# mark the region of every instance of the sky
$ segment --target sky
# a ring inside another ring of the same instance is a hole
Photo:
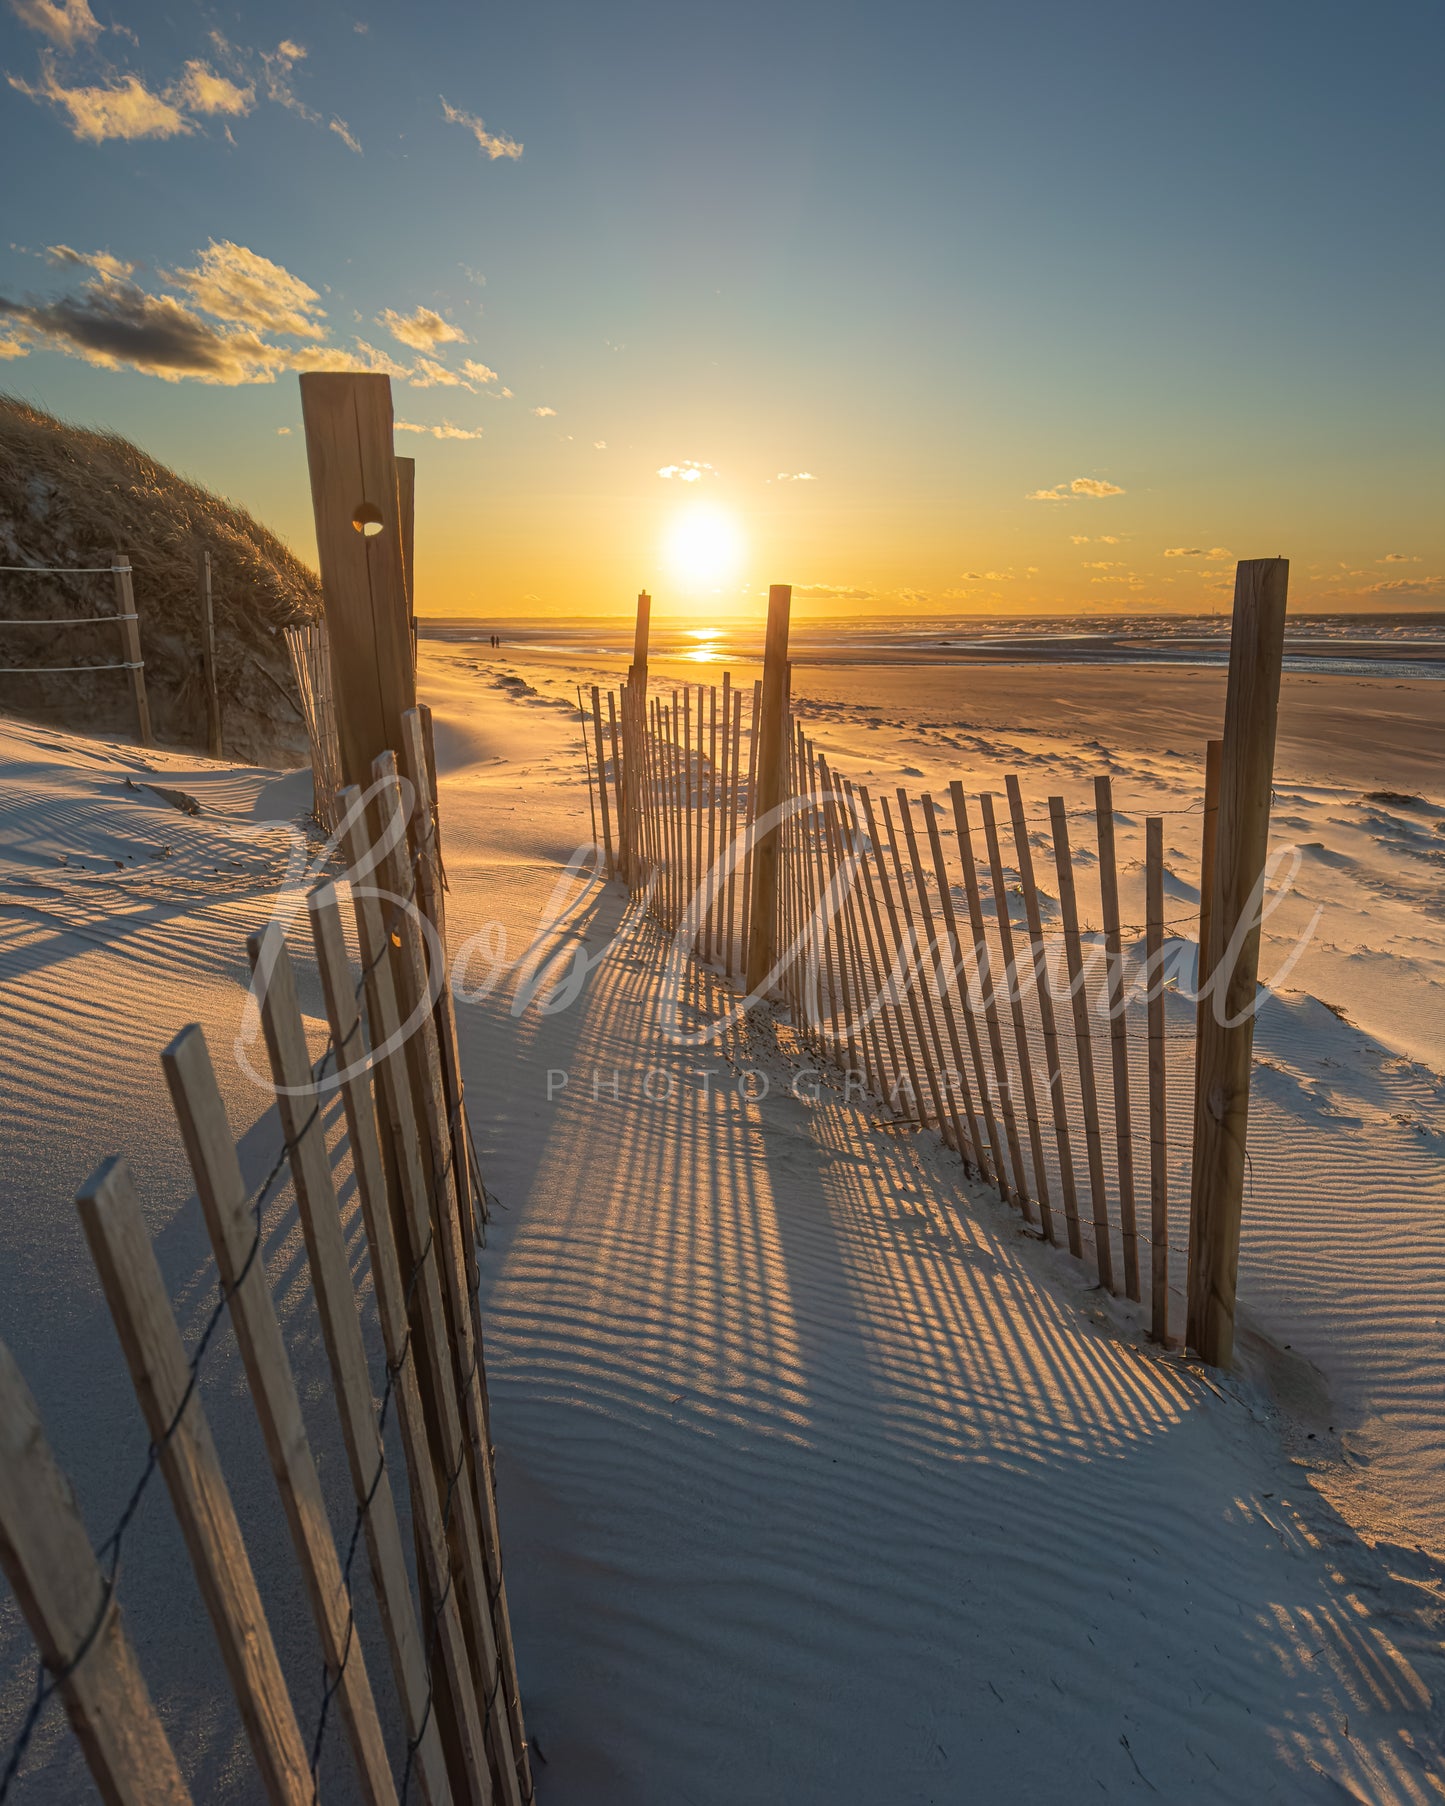
[[[400,449],[417,457],[417,609],[424,614],[624,613],[644,585],[659,612],[718,617],[761,610],[771,581],[820,614],[1212,611],[1227,603],[1237,557],[1290,556],[1293,610],[1445,608],[1445,352],[1441,346],[1444,15],[1437,5],[1232,4],[747,0],[706,7],[638,0],[532,0],[525,6],[158,5],[138,0],[0,0],[0,158],[10,174],[0,259],[0,388],[81,424],[109,427],[248,508],[314,561],[297,371],[352,366],[391,374]]]

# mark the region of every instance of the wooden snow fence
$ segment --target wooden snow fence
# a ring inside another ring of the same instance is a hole
[[[579,699],[600,854],[662,928],[757,999],[782,1002],[805,1045],[898,1114],[935,1131],[1046,1240],[1067,1246],[1114,1293],[1147,1303],[1151,1335],[1163,1344],[1182,1333],[1207,1361],[1228,1365],[1232,1343],[1259,930],[1245,931],[1264,870],[1287,574],[1283,559],[1239,564],[1223,741],[1210,742],[1203,805],[1166,811],[1126,798],[1128,820],[1144,824],[1143,874],[1128,873],[1134,919],[1123,919],[1116,831],[1121,814],[1107,774],[1094,779],[1092,810],[1070,812],[1063,797],[1029,798],[1011,773],[999,793],[968,794],[959,780],[933,794],[878,794],[828,765],[790,699],[786,586],[772,589],[763,679],[746,686],[647,682],[647,597],[640,598],[635,662],[621,690]],[[1166,914],[1165,816],[1198,820],[1203,878],[1199,909]],[[1195,993],[1170,981],[1182,940],[1200,947]],[[1188,1298],[1187,1321],[1171,1321],[1171,1268]],[[1231,963],[1217,1003],[1205,985],[1228,948]]]
[[[313,778],[314,814],[318,823],[329,835],[337,825],[335,798],[342,784],[335,701],[328,631],[323,619],[287,626],[285,636],[300,697],[307,732]]]
[[[338,883],[326,878],[307,895],[310,936],[324,994],[329,1038],[318,1059],[307,1043],[291,956],[275,924],[247,943],[282,1135],[274,1163],[259,1189],[248,1189],[202,1029],[184,1028],[161,1059],[219,1272],[220,1298],[193,1349],[185,1348],[132,1181],[121,1160],[103,1162],[76,1201],[151,1440],[147,1461],[114,1530],[94,1552],[21,1374],[0,1344],[0,1558],[39,1647],[36,1701],[0,1773],[0,1798],[18,1772],[44,1703],[58,1692],[103,1799],[152,1805],[191,1798],[126,1633],[117,1578],[122,1542],[148,1485],[160,1474],[177,1518],[266,1798],[296,1806],[313,1800],[326,1736],[345,1737],[360,1799],[381,1806],[407,1800],[527,1806],[532,1782],[502,1570],[479,1307],[477,1251],[487,1199],[466,1124],[448,990],[430,735],[424,709],[404,713],[402,754],[377,757],[369,793],[343,789],[337,802],[348,865],[352,957]],[[304,1724],[285,1681],[197,1382],[224,1316],[235,1333],[326,1676],[320,1708]],[[350,1507],[339,1533],[328,1512],[264,1258],[262,1212],[290,1172],[349,1470]],[[375,1386],[363,1336],[362,1289],[345,1247],[323,1110],[340,1091],[385,1362]],[[366,1648],[352,1601],[364,1564],[381,1633]],[[377,1701],[389,1689],[405,1746],[389,1754]],[[383,1436],[395,1418],[404,1468],[388,1465]]]

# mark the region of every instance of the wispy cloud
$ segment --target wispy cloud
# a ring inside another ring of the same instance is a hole
[[[63,50],[71,51],[94,40],[104,30],[86,0],[11,0],[12,10],[24,25],[42,34]]]
[[[1202,558],[1212,560],[1222,560],[1230,558],[1232,554],[1227,548],[1217,547],[1206,549],[1200,548],[1175,547],[1164,549],[1163,556],[1167,558]]]
[[[498,373],[485,364],[477,360],[465,359],[462,366],[464,372],[473,382],[484,385],[495,383],[499,380]]]
[[[794,473],[779,472],[771,481],[790,482],[810,482],[815,480],[813,473],[805,471]]]
[[[459,440],[466,441],[480,439],[483,435],[483,428],[467,429],[456,425],[448,421],[439,426],[422,424],[398,420],[394,424],[397,431],[416,433],[431,436],[440,440]]]
[[[338,117],[333,116],[328,123],[328,129],[339,137],[349,150],[358,155],[363,155],[361,144],[349,128],[345,121]]]
[[[1099,499],[1126,493],[1123,488],[1101,479],[1080,476],[1067,483],[1060,483],[1050,488],[1039,489],[1027,495],[1025,499],[1042,502],[1056,502],[1067,501],[1076,496],[1091,499]]]
[[[793,599],[841,602],[861,602],[874,600],[875,593],[869,590],[855,587],[824,584],[793,586]]]
[[[398,342],[418,351],[429,351],[442,344],[467,342],[465,334],[437,312],[424,306],[418,306],[411,314],[403,315],[392,309],[385,309],[376,322],[385,327]]]
[[[675,479],[690,483],[700,481],[706,473],[716,474],[711,464],[692,460],[685,460],[679,464],[674,464],[661,467],[657,470],[657,475],[661,478],[670,480]]]
[[[133,274],[137,266],[133,263],[124,261],[105,251],[81,253],[64,244],[46,247],[45,259],[56,267],[85,267],[110,280],[126,280]]]
[[[1378,562],[1389,563],[1412,563],[1421,562],[1419,555],[1409,555],[1396,552],[1386,553]]]
[[[199,308],[219,319],[275,333],[317,340],[325,335],[324,314],[317,291],[282,266],[232,241],[213,241],[199,255],[196,267],[161,273],[168,284],[185,292]]]
[[[170,100],[153,92],[133,73],[106,85],[66,87],[57,76],[52,57],[42,54],[39,81],[33,85],[15,76],[8,76],[9,86],[41,104],[49,104],[66,117],[72,135],[81,141],[98,143],[114,139],[128,141],[171,138],[194,130],[191,120]]]
[[[459,125],[470,131],[482,152],[491,160],[520,159],[523,154],[523,144],[504,135],[490,132],[480,117],[453,106],[442,95],[440,99],[444,119],[447,123]]]
[[[221,115],[231,117],[245,116],[254,108],[256,91],[252,85],[241,85],[216,72],[204,60],[191,60],[185,64],[182,76],[167,92],[167,98],[190,113],[205,116]]]
[[[607,443],[603,440],[593,441],[593,448],[600,451],[607,451]]]
[[[1075,545],[1084,545],[1092,543],[1111,545],[1120,544],[1120,535],[1106,535],[1097,536],[1079,535],[1071,535],[1071,542]]]
[[[548,418],[555,417],[557,411],[553,408],[549,406],[536,406],[529,411],[538,418]]]
[[[1433,578],[1401,578],[1379,581],[1365,586],[1356,592],[1361,595],[1432,596],[1445,596],[1445,577],[1438,576]]]
[[[460,375],[431,358],[419,357],[408,376],[412,386],[422,388],[442,386],[447,387],[457,387],[471,390],[473,385]]]

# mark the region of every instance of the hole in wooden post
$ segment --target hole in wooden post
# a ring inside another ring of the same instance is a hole
[[[363,502],[356,509],[353,516],[353,527],[367,538],[373,538],[383,530],[383,521],[380,511],[374,504]]]

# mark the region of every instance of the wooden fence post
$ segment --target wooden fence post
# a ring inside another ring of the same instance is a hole
[[[791,585],[770,586],[762,688],[762,707],[758,733],[757,802],[752,814],[755,822],[762,821],[783,806],[787,781],[787,667]],[[746,981],[748,993],[758,993],[774,968],[777,946],[780,831],[776,821],[755,837]]]
[[[200,608],[203,678],[206,694],[208,754],[218,759],[224,757],[223,744],[222,713],[218,684],[213,599],[211,553],[203,548],[199,562]]]
[[[400,745],[400,715],[416,701],[389,377],[368,373],[312,372],[299,377],[324,604],[329,636],[343,780],[366,788],[375,755]]]
[[[117,1603],[95,1558],[69,1484],[54,1460],[29,1389],[8,1349],[0,1341],[0,1561],[51,1674],[62,1673],[77,1662],[58,1690],[101,1797],[110,1806],[189,1806],[191,1798],[138,1666]]]
[[[634,650],[631,674],[637,689],[644,694],[647,687],[651,597],[645,590],[638,593],[634,639]]]
[[[133,586],[132,569],[127,556],[117,551],[113,559],[117,611],[119,622],[122,661],[128,670],[137,724],[137,734],[140,745],[149,747],[152,743],[152,729],[146,690],[144,669]]]
[[[415,674],[418,630],[414,583],[415,512],[415,459],[410,457],[396,457],[398,512],[402,546],[403,575],[413,670]]]
[[[1168,1153],[1166,1016],[1162,962],[1164,938],[1163,817],[1151,817],[1146,820],[1146,950],[1148,1046],[1151,1237],[1151,1337],[1162,1345],[1168,1344]]]
[[[1240,561],[1237,570],[1220,780],[1217,843],[1212,887],[1208,970],[1213,991],[1198,1046],[1196,1149],[1187,1337],[1203,1361],[1227,1367],[1232,1356],[1261,919],[1262,885],[1267,849],[1288,579],[1286,559]]]

